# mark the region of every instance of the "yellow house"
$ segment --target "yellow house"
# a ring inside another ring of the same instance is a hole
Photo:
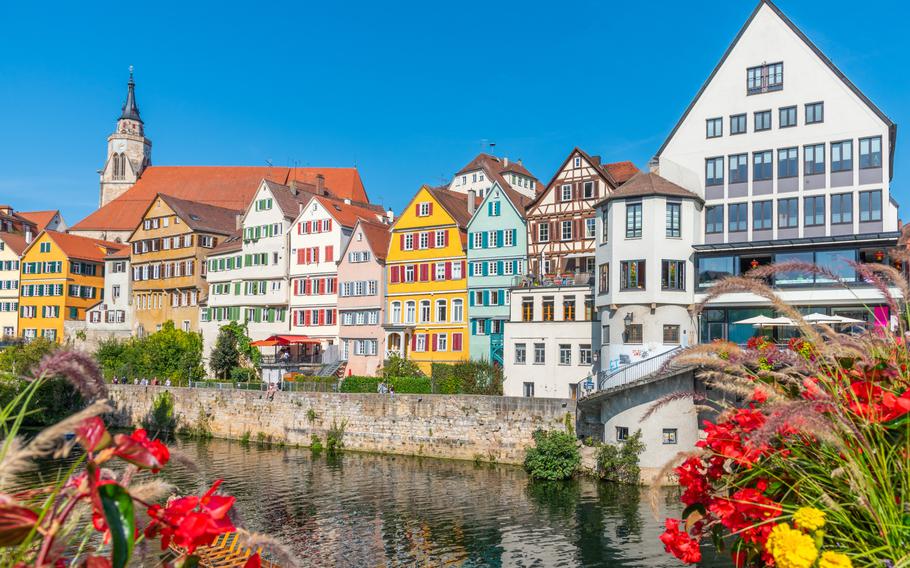
[[[425,186],[420,189],[393,226],[386,262],[386,315],[384,325],[386,336],[386,356],[397,355],[416,362],[424,372],[429,373],[433,362],[451,363],[469,359],[468,342],[466,251],[466,228],[475,204],[468,205],[468,196],[448,190]]]
[[[64,320],[84,321],[87,309],[103,300],[104,280],[104,260],[107,253],[123,250],[126,245],[51,231],[43,231],[23,252],[20,264],[19,309],[18,332],[21,337],[29,339],[41,336],[60,343],[64,340]]]

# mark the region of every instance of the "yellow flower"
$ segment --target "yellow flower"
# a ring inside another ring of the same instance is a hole
[[[810,531],[814,531],[822,528],[825,524],[825,513],[813,507],[800,507],[793,516],[794,522],[799,528]]]
[[[819,563],[819,568],[853,568],[850,558],[843,554],[837,552],[827,551],[822,553]]]
[[[787,524],[778,524],[773,528],[765,545],[767,551],[772,554],[777,566],[781,568],[810,568],[818,557],[818,553],[813,538],[798,530],[793,529]]]

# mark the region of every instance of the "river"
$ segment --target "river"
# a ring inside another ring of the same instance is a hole
[[[458,461],[347,452],[334,457],[294,448],[263,447],[222,440],[177,441],[171,446],[188,460],[173,460],[162,474],[184,492],[202,491],[213,479],[224,479],[224,489],[235,497],[242,526],[278,537],[301,559],[301,566],[345,566],[584,567],[674,567],[682,564],[665,554],[658,539],[663,523],[654,519],[647,501],[647,491],[582,479],[567,483],[532,483],[521,468]],[[664,513],[680,514],[675,490],[664,490],[659,501]],[[728,562],[712,561],[701,566],[727,566]],[[706,550],[706,558],[713,559],[715,553]]]

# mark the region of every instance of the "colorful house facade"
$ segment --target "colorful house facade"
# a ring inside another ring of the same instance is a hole
[[[467,252],[468,284],[468,311],[470,323],[469,351],[472,359],[484,359],[503,366],[503,333],[505,324],[509,319],[510,288],[527,272],[527,229],[524,217],[524,204],[531,201],[513,190],[502,188],[498,183],[494,183],[468,223],[468,248]]]
[[[199,306],[207,294],[207,284],[204,277],[205,256],[220,242],[234,232],[238,211],[184,200],[161,194],[150,204],[129,240],[131,246],[132,304],[135,311],[136,332],[139,336],[157,331],[167,321],[173,321],[176,327],[188,331],[199,331]]]
[[[360,220],[353,228],[352,235],[346,246],[339,253],[337,274],[339,295],[338,299],[339,339],[342,359],[346,360],[346,374],[373,376],[382,364],[385,353],[385,333],[382,327],[385,312],[384,307],[386,288],[385,261],[389,246],[390,234],[388,225]]]
[[[416,362],[424,372],[430,373],[432,362],[452,363],[468,359],[468,348],[466,254],[467,225],[470,219],[468,199],[475,200],[474,196],[461,194],[444,189],[425,186],[420,189],[393,226],[386,263],[387,268],[386,319],[386,356],[397,355]]]
[[[124,249],[126,245],[45,230],[22,253],[21,266],[18,332],[21,337],[31,339],[41,336],[61,344],[64,339],[64,324],[66,320],[83,321],[87,310],[102,299],[104,287],[104,264],[107,254]]]
[[[34,237],[39,233],[34,222],[27,219],[19,212],[14,211],[12,207],[3,204],[0,208],[0,342],[17,336],[19,295],[20,265],[20,257],[25,249]]]

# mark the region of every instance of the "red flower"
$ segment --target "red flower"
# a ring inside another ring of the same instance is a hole
[[[105,427],[103,420],[99,417],[92,417],[83,421],[80,425],[75,428],[75,434],[78,441],[88,452],[92,452],[103,449],[109,445],[111,441],[111,437]]]
[[[688,533],[679,530],[680,520],[667,518],[665,522],[666,530],[659,538],[665,546],[665,550],[684,562],[689,564],[696,563],[701,561],[701,554],[699,541],[691,537]]]
[[[169,461],[169,450],[162,442],[148,438],[145,429],[137,429],[129,436],[118,434],[113,438],[116,446],[114,454],[128,462],[143,468],[150,469],[156,473]]]
[[[899,396],[868,381],[855,381],[850,386],[851,398],[848,394],[848,407],[854,413],[873,422],[887,422],[910,412],[910,388]]]
[[[245,564],[244,563],[244,568],[261,568],[261,556],[257,553],[248,558]]]
[[[710,486],[705,474],[703,473],[704,465],[700,458],[694,456],[689,458],[675,469],[679,479],[679,483],[682,487],[686,488],[681,497],[681,501],[688,506],[697,503],[707,503],[709,499],[708,494]]]
[[[222,481],[218,480],[202,497],[190,496],[172,500],[163,507],[154,504],[147,509],[151,521],[144,532],[149,539],[161,534],[162,550],[167,549],[171,542],[191,553],[198,547],[210,545],[218,535],[236,530],[227,515],[235,501],[235,497],[213,495]]]

